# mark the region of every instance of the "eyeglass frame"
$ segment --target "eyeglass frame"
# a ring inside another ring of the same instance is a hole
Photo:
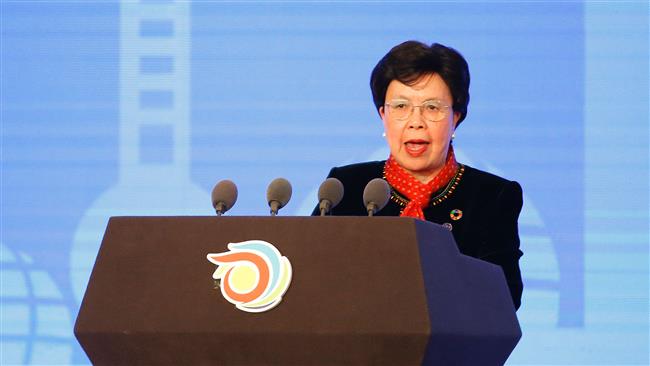
[[[406,99],[394,99],[389,103],[385,103],[384,106],[388,108],[390,115],[390,110],[394,108],[391,104],[393,104],[397,101],[398,102],[403,102],[411,107],[408,113],[405,117],[401,118],[393,117],[399,121],[406,121],[412,116],[414,111],[416,107],[420,108],[420,115],[424,117],[426,121],[433,122],[439,122],[445,119],[449,115],[449,111],[454,109],[452,106],[445,104],[441,101],[437,99],[428,100],[419,105],[415,105],[410,101]],[[439,103],[435,108],[444,108],[445,110],[442,118],[435,120],[429,119],[425,117],[423,113],[424,109],[422,107],[429,105],[434,102]]]

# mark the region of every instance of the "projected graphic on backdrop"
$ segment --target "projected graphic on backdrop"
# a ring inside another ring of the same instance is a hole
[[[0,274],[2,278],[2,331],[0,345],[2,352],[1,364],[6,365],[14,363],[37,364],[67,364],[71,359],[74,342],[70,329],[73,323],[70,309],[58,287],[48,273],[38,267],[33,258],[24,253],[13,251],[0,242],[0,256],[2,267]]]
[[[120,130],[118,144],[118,181],[116,185],[103,192],[85,213],[75,234],[75,239],[70,255],[72,285],[77,301],[81,302],[108,217],[115,215],[207,215],[211,213],[206,206],[208,193],[192,183],[190,173],[190,107],[189,92],[190,5],[187,1],[175,4],[168,16],[161,16],[159,7],[131,2],[124,2],[121,7],[120,30]]]
[[[368,83],[370,70],[390,47],[407,39],[444,43],[460,50],[469,61],[472,81],[468,118],[455,134],[458,161],[520,182],[524,188],[524,207],[520,219],[525,289],[519,316],[524,335],[510,363],[609,362],[647,362],[647,263],[637,259],[647,255],[647,214],[631,217],[640,233],[610,238],[622,255],[632,256],[623,273],[609,263],[602,276],[626,281],[611,282],[586,298],[587,261],[601,258],[600,247],[585,247],[586,214],[586,170],[600,179],[609,179],[584,142],[592,137],[585,107],[588,67],[585,4],[577,3],[355,3],[349,4],[176,2],[172,1],[56,2],[10,2],[2,4],[3,229],[1,242],[2,288],[1,364],[87,363],[87,359],[72,336],[72,327],[109,215],[212,215],[209,191],[218,179],[232,179],[239,186],[239,200],[228,215],[267,215],[264,193],[270,180],[282,176],[292,181],[294,197],[281,215],[309,215],[316,202],[316,189],[332,166],[388,157],[377,112],[373,110]],[[602,294],[620,287],[633,294],[632,299],[608,309],[612,298]],[[619,346],[602,333],[624,334],[629,342]],[[632,6],[620,24],[638,24],[628,18],[640,12]],[[645,67],[647,73],[647,34],[632,41],[646,46]],[[569,349],[567,338],[581,344]],[[648,201],[642,188],[635,195]]]

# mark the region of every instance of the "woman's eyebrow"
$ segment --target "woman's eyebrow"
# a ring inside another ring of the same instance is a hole
[[[422,99],[423,104],[425,102],[436,101],[444,104],[446,103],[442,98],[438,97],[431,97],[423,100]],[[394,97],[390,100],[403,100],[412,101],[412,99],[403,95],[399,95]]]

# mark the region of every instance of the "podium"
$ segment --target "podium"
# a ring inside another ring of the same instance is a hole
[[[109,221],[75,325],[75,336],[94,365],[499,365],[504,363],[522,336],[502,270],[498,266],[460,254],[450,232],[441,226],[415,219],[394,217],[113,217]],[[290,285],[277,306],[266,312],[252,313],[241,311],[225,299],[212,276],[217,266],[206,259],[207,254],[229,251],[226,245],[256,239],[272,243],[291,263],[293,274]]]

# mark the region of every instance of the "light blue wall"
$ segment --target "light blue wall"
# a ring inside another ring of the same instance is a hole
[[[230,178],[238,184],[240,197],[232,215],[266,215],[266,185],[277,176],[287,177],[294,185],[294,196],[282,215],[307,215],[315,204],[317,187],[332,166],[387,157],[387,152],[368,86],[370,70],[391,46],[408,39],[442,43],[461,50],[470,64],[472,79],[469,115],[458,130],[455,144],[459,161],[521,182],[526,200],[520,221],[525,292],[519,315],[524,335],[508,364],[648,364],[649,125],[648,2],[352,2],[251,2],[95,1],[6,1],[1,1],[1,82],[2,162],[0,263],[2,267],[0,364],[80,364],[88,361],[72,336],[72,327],[108,216],[114,215],[212,214],[208,192],[219,179]]]

